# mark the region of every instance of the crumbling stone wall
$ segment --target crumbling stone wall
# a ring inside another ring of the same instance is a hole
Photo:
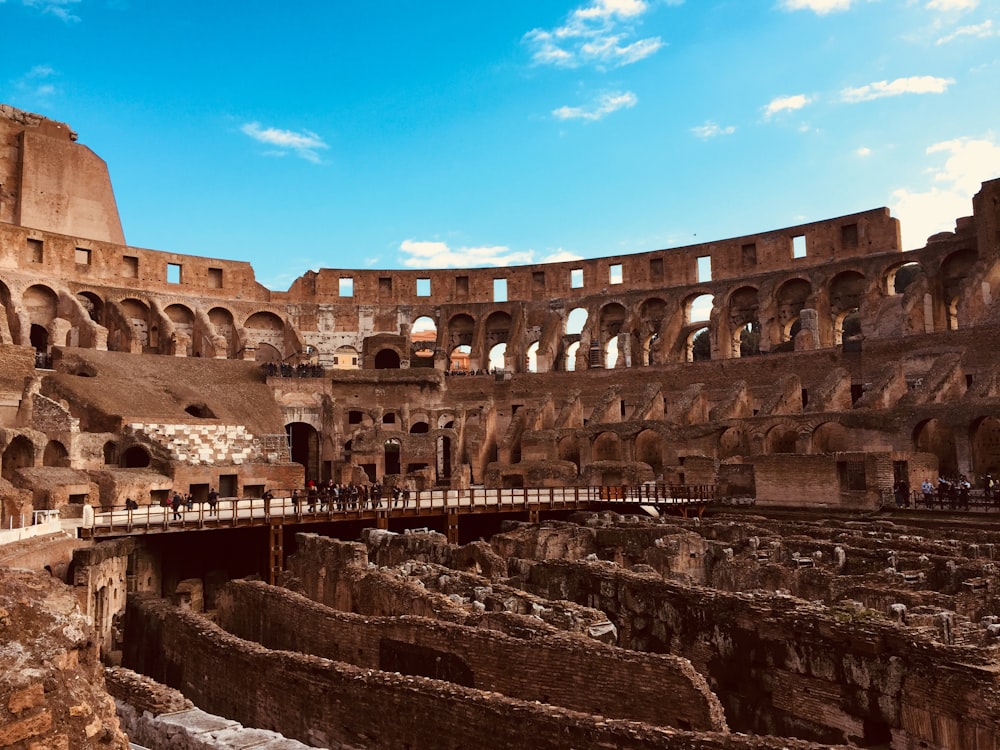
[[[581,637],[555,633],[524,640],[497,632],[416,617],[371,617],[333,611],[297,595],[256,582],[236,581],[227,584],[217,599],[216,622],[230,633],[273,649],[308,653],[365,668],[419,674],[502,694],[513,698],[556,705],[582,712],[700,731],[725,731],[721,705],[687,661],[670,656],[642,654],[610,647]]]
[[[359,668],[310,655],[271,650],[228,634],[198,615],[171,607],[166,601],[135,597],[129,603],[126,665],[182,692],[203,709],[236,719],[247,726],[271,726],[285,735],[326,747],[348,746],[391,748],[433,747],[448,750],[473,746],[550,748],[589,747],[696,749],[781,748],[800,750],[817,747],[801,741],[714,733],[698,734],[589,715],[458,686],[436,680]]]

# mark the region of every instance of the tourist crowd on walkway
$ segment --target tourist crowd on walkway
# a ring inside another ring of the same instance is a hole
[[[976,491],[966,475],[950,476],[941,474],[935,482],[928,478],[923,480],[918,491],[911,491],[907,480],[898,480],[894,486],[895,501],[898,507],[920,507],[967,511],[974,505],[979,505],[985,510],[990,510],[995,505],[996,510],[1000,510],[1000,481],[988,473],[981,478],[981,489]]]
[[[380,483],[335,483],[332,479],[319,484],[309,479],[303,492],[296,489],[292,491],[291,501],[296,513],[302,508],[308,513],[335,511],[348,511],[374,509],[396,507],[408,508],[413,488],[406,482],[402,486],[394,485],[386,490]],[[387,493],[384,499],[382,493]]]
[[[320,364],[301,363],[294,365],[284,362],[279,363],[275,362],[267,362],[260,365],[266,377],[279,377],[290,378],[294,377],[305,378],[319,378],[324,376],[324,369]]]

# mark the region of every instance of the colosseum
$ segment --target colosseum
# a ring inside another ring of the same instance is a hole
[[[899,222],[884,208],[704,244],[588,260],[506,268],[307,271],[282,293],[259,284],[249,264],[126,245],[107,166],[67,125],[0,104],[0,747],[22,750],[97,748],[744,748],[856,747],[957,750],[1000,749],[1000,484],[1000,303],[1000,178],[983,183],[967,215],[919,248],[901,248]]]

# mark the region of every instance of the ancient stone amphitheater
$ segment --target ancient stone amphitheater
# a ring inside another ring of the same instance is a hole
[[[986,750],[1000,747],[1000,503],[987,478],[1000,475],[1000,179],[984,183],[967,216],[920,248],[901,248],[898,223],[885,208],[696,246],[538,266],[424,271],[328,269],[303,274],[285,293],[265,289],[248,264],[126,245],[106,165],[63,124],[0,104],[0,747],[19,749],[144,748],[811,748],[831,746]],[[358,488],[347,500],[326,496],[327,485]]]

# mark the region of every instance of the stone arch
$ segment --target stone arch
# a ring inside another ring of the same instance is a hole
[[[471,346],[467,344],[461,344],[453,348],[449,356],[449,370],[452,372],[469,372],[471,365]]]
[[[730,344],[731,356],[735,358],[760,354],[760,346],[761,328],[759,318],[759,306],[758,289],[751,286],[743,286],[732,292],[727,302],[728,318],[732,336]]]
[[[638,346],[640,354],[640,365],[647,366],[660,363],[657,360],[659,333],[667,316],[667,303],[662,298],[654,297],[643,301],[638,310],[638,326],[634,334],[634,342]]]
[[[271,344],[267,343],[259,343],[255,353],[255,361],[259,363],[264,363],[271,362],[280,363],[282,360],[281,352]]]
[[[100,325],[104,325],[104,301],[99,295],[91,291],[81,291],[76,294],[77,300],[87,313],[90,319],[94,322]]]
[[[501,311],[496,311],[487,317],[484,325],[485,339],[487,350],[492,349],[496,344],[503,343],[508,343],[510,332],[512,328],[512,321],[511,317],[507,312]]]
[[[346,345],[341,345],[335,351],[333,357],[333,367],[337,369],[360,369],[360,355],[357,349],[352,346]]]
[[[824,422],[817,426],[813,431],[811,438],[811,453],[818,454],[829,454],[851,450],[851,443],[848,431],[844,426],[836,422]]]
[[[70,463],[69,453],[66,448],[61,442],[54,440],[50,440],[44,448],[42,462],[43,466],[70,468]]]
[[[690,332],[687,337],[686,344],[686,361],[690,362],[703,361],[707,361],[711,359],[711,345],[710,332],[708,327],[702,327]]]
[[[698,295],[694,295],[685,301],[684,306],[686,324],[691,324],[709,321],[714,303],[714,294],[703,293]]]
[[[427,434],[430,430],[429,422],[425,419],[420,419],[411,423],[409,430],[409,434]]]
[[[787,424],[778,424],[771,428],[765,435],[764,448],[766,454],[793,454],[797,452],[798,432]]]
[[[319,450],[320,446],[319,433],[313,425],[303,422],[292,422],[285,425],[285,430],[288,437],[292,462],[299,463],[304,467],[305,477],[316,481],[320,479],[319,469],[320,465]]]
[[[57,316],[58,310],[58,296],[48,285],[36,284],[27,288],[22,295],[22,305],[31,324],[36,324],[47,328]]]
[[[992,416],[979,417],[971,423],[970,428],[971,470],[976,477],[989,473],[995,477],[1000,477],[1000,418]]]
[[[577,307],[570,311],[565,320],[564,327],[564,331],[566,335],[577,335],[581,334],[587,322],[589,315],[588,309]]]
[[[568,346],[566,350],[564,362],[564,368],[567,372],[576,370],[577,357],[580,346],[580,341],[575,341]]]
[[[285,327],[284,323],[278,315],[269,311],[259,311],[249,315],[243,326],[246,332],[248,344],[256,345],[259,349],[262,344],[268,344],[280,353],[279,360],[284,360],[284,349]]]
[[[775,293],[776,311],[777,322],[780,328],[780,341],[789,341],[792,335],[791,330],[794,324],[799,321],[801,310],[806,306],[809,299],[812,295],[812,286],[810,282],[801,278],[794,278],[783,283]]]
[[[449,429],[454,428],[455,416],[449,413],[439,415],[437,422],[438,429]]]
[[[3,452],[0,470],[0,475],[9,482],[13,482],[17,471],[22,468],[28,468],[34,466],[35,460],[35,447],[31,440],[21,434],[13,438]]]
[[[383,441],[383,456],[384,474],[389,475],[397,475],[401,473],[402,464],[401,457],[401,444],[399,440],[395,438],[391,438]]]
[[[741,426],[732,426],[723,431],[719,438],[719,449],[718,454],[720,459],[725,459],[740,456],[745,456],[750,455],[750,439],[745,429]]]
[[[104,442],[103,451],[103,460],[105,465],[117,465],[119,460],[119,447],[116,441],[111,440]]]
[[[500,342],[491,347],[488,353],[488,365],[489,369],[498,371],[506,369],[506,360],[507,342]]]
[[[605,432],[600,434],[594,439],[592,447],[592,461],[621,461],[621,442],[619,436],[613,432]]]
[[[373,362],[375,369],[400,369],[401,361],[399,353],[391,347],[387,347],[380,350],[375,354]]]
[[[646,429],[639,433],[635,440],[635,452],[636,460],[648,464],[652,469],[654,477],[659,477],[663,472],[664,465],[663,456],[664,443],[662,435],[654,430]]]
[[[619,361],[622,356],[620,344],[620,337],[616,336],[608,340],[605,345],[603,354],[604,356],[604,365],[606,369],[613,369],[619,365]]]
[[[226,342],[225,350],[227,357],[233,357],[237,349],[236,344],[234,317],[230,310],[220,306],[209,309],[208,318],[214,329],[215,334],[224,338]]]
[[[533,373],[538,372],[537,358],[537,354],[539,346],[539,341],[536,340],[530,344],[526,351],[525,360],[525,366],[526,372]]]
[[[464,313],[454,315],[449,321],[448,326],[449,343],[453,352],[455,347],[462,346],[466,346],[470,347],[470,352],[474,336],[476,321],[472,316]]]
[[[832,314],[837,315],[847,311],[860,308],[865,289],[866,279],[863,274],[855,270],[846,270],[837,274],[831,279],[828,289],[830,309]]]
[[[598,337],[596,341],[592,340],[591,345],[601,350],[599,355],[603,362],[604,367],[615,367],[624,356],[620,343],[620,334],[624,332],[628,314],[626,309],[620,302],[609,302],[600,308],[598,316]],[[596,364],[592,360],[591,367]]]
[[[960,300],[960,294],[964,283],[970,274],[973,266],[978,259],[978,253],[972,249],[964,249],[953,252],[941,262],[940,271],[944,304],[946,309],[948,330],[957,330],[959,324],[957,311]]]
[[[144,302],[135,298],[127,298],[121,301],[119,305],[126,323],[131,329],[131,335],[133,340],[139,343],[141,348],[157,347],[156,327],[150,325],[150,313],[148,305]]]
[[[934,454],[937,458],[939,465],[939,472],[944,475],[956,475],[958,471],[957,449],[953,430],[946,424],[936,419],[930,419],[920,422],[913,430],[913,443],[915,451]]]
[[[434,357],[438,332],[436,323],[430,316],[421,316],[414,321],[410,329],[411,351],[411,367],[434,367]]]
[[[175,334],[179,333],[184,335],[187,339],[184,354],[190,357],[193,353],[194,335],[194,314],[192,310],[184,305],[175,303],[167,306],[164,310],[165,316],[170,320],[173,325]]]
[[[888,269],[885,275],[885,285],[886,293],[892,296],[901,295],[910,284],[920,275],[924,273],[924,269],[919,262],[913,261],[896,265]]]

